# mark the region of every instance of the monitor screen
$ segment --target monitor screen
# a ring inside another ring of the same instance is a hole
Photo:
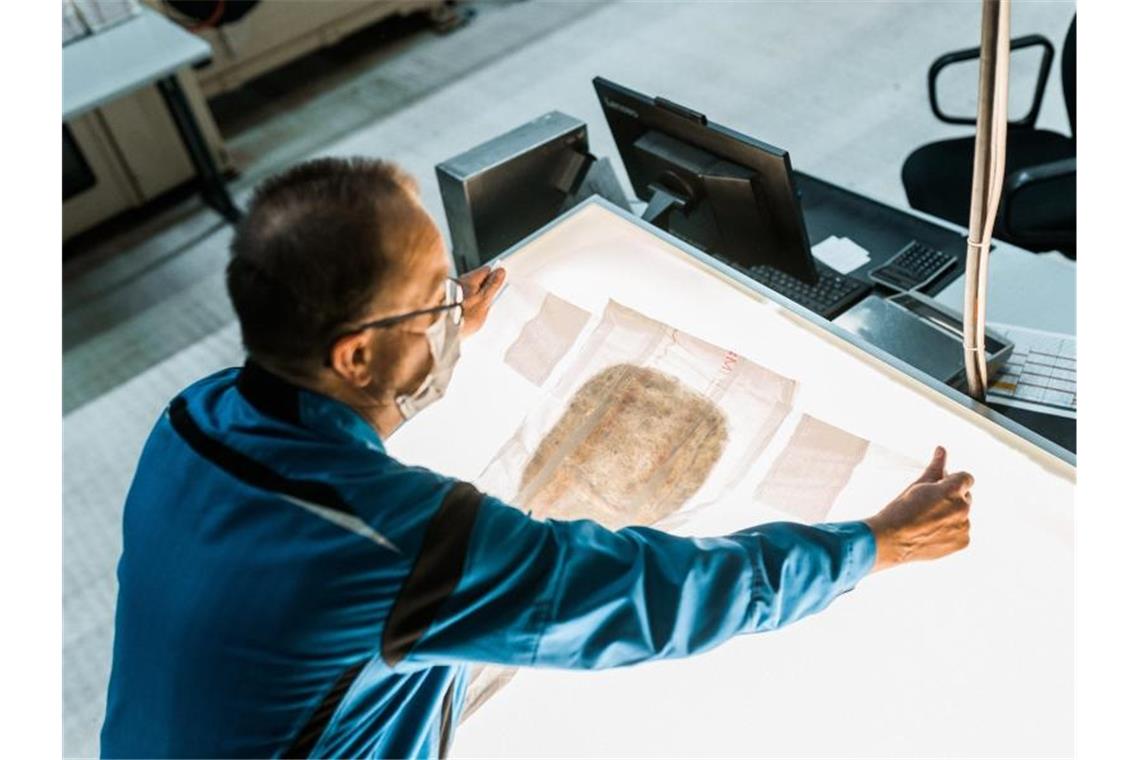
[[[777,268],[812,284],[818,277],[795,185],[788,152],[708,121],[704,115],[661,98],[651,98],[599,77],[593,83],[636,195],[649,204],[645,218],[658,226],[717,257],[743,268],[767,265]]]

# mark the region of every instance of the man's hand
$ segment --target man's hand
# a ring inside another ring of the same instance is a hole
[[[459,278],[463,288],[463,305],[464,319],[461,336],[467,337],[479,330],[485,321],[490,307],[495,297],[505,282],[506,273],[502,266],[492,271],[491,266],[483,266]]]
[[[969,512],[972,498],[970,492],[975,479],[969,473],[961,472],[945,475],[946,452],[940,445],[922,475],[899,496],[874,516],[864,521],[874,533],[877,551],[872,572],[910,561],[935,559],[965,548],[969,542]]]

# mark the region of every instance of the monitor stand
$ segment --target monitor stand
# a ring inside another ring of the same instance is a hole
[[[656,183],[652,183],[650,187],[654,191],[642,216],[643,220],[663,230],[668,232],[668,221],[671,214],[674,210],[684,210],[689,201],[682,196]]]
[[[608,158],[596,158],[586,153],[585,159],[589,163],[584,163],[582,169],[574,170],[573,179],[564,185],[566,196],[559,213],[565,212],[592,196],[599,195],[625,211],[631,211],[630,206],[614,170]]]

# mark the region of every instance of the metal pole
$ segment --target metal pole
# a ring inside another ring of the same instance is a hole
[[[1004,177],[1008,100],[1010,7],[1009,0],[982,0],[981,46],[976,134],[965,281],[963,342],[968,391],[973,398],[984,401],[987,384],[985,345],[985,319],[989,248]]]
[[[203,200],[233,225],[241,221],[243,214],[233,201],[226,184],[215,163],[175,73],[157,81],[158,87],[196,171]]]

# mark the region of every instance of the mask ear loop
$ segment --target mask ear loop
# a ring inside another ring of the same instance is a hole
[[[427,340],[433,364],[421,383],[414,392],[396,397],[396,406],[402,418],[406,421],[443,396],[459,356],[458,351],[460,324],[446,314],[441,314],[423,334]],[[455,356],[451,358],[448,348],[454,348]],[[440,374],[446,375],[440,388]]]
[[[458,316],[453,319],[456,324],[461,327],[465,316],[465,300],[466,296],[462,281],[454,277],[449,277],[447,282],[452,283],[455,297],[451,299],[453,304],[458,305]],[[450,319],[453,310],[449,309],[447,315]]]
[[[329,356],[340,339],[357,333],[374,326],[367,323],[347,332],[336,333],[325,350],[325,367],[333,367],[333,361]],[[441,310],[439,319],[447,318],[450,311],[458,304],[459,310],[458,325],[463,326],[463,287],[458,285],[458,280],[454,278],[447,278],[457,284],[457,297],[448,306],[446,310]],[[402,314],[401,319],[405,317],[410,318],[415,317],[416,313]]]

